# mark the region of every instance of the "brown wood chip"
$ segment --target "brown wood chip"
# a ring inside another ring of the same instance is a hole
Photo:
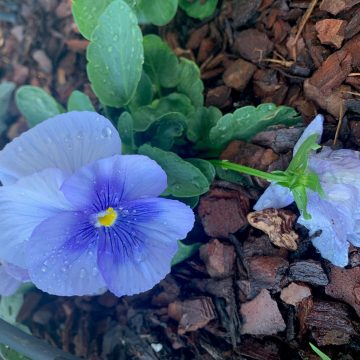
[[[242,334],[261,335],[273,335],[281,331],[285,330],[286,326],[279,310],[276,302],[272,299],[268,290],[263,289],[257,297],[250,301],[241,305],[240,313],[243,318],[244,322],[241,332]]]

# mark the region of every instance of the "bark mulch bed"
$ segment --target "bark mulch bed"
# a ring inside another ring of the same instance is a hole
[[[295,208],[248,215],[260,191],[222,181],[216,181],[207,195],[203,196],[197,209],[198,222],[190,237],[204,243],[197,255],[176,267],[162,282],[149,292],[119,299],[108,293],[95,297],[54,297],[35,290],[28,293],[17,320],[31,327],[32,333],[65,350],[88,359],[244,359],[265,360],[288,359],[318,359],[309,348],[308,341],[315,343],[334,359],[354,360],[360,358],[360,249],[351,247],[349,267],[338,268],[321,259],[312,246],[304,228],[294,225],[297,214]],[[230,0],[222,2],[214,16],[202,22],[190,20],[180,11],[173,23],[158,30],[178,55],[195,60],[200,67],[206,90],[206,104],[220,107],[225,113],[245,105],[271,102],[293,106],[302,114],[306,123],[317,113],[324,113],[326,120],[324,140],[330,145],[337,136],[336,146],[360,150],[360,0],[293,1],[279,0]],[[17,85],[30,84],[43,87],[64,104],[73,89],[82,90],[92,96],[90,86],[86,78],[84,56],[87,42],[80,37],[72,21],[69,0],[1,0],[0,5],[0,79],[13,80]],[[286,167],[291,157],[291,150],[302,130],[296,129],[273,129],[257,135],[252,145],[239,141],[232,142],[222,154],[223,158],[264,170]],[[2,145],[26,129],[26,125],[13,104],[8,121],[8,128],[2,137]],[[259,187],[266,187],[264,183],[252,179]],[[249,221],[264,231],[249,226]],[[304,17],[311,6],[314,10]]]

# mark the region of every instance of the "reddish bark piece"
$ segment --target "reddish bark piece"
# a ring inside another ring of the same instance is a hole
[[[40,70],[41,70],[47,73],[51,73],[52,69],[52,63],[46,53],[42,50],[37,50],[32,54],[33,58],[37,63],[39,66]]]
[[[232,9],[230,16],[233,20],[233,24],[235,28],[238,28],[246,24],[256,13],[257,9],[260,5],[262,1],[260,0],[232,0],[231,5],[232,6],[231,11]]]
[[[326,11],[334,15],[336,15],[341,11],[349,9],[360,2],[360,0],[323,0],[320,5],[320,10]]]
[[[97,298],[97,302],[101,305],[107,308],[111,308],[115,306],[117,304],[118,300],[118,298],[113,294],[107,291],[108,292],[106,292]]]
[[[245,259],[248,259],[254,256],[270,256],[281,257],[287,259],[288,255],[288,251],[282,248],[278,248],[272,245],[268,236],[264,234],[259,237],[255,237],[250,233],[249,237],[244,241],[243,246],[242,252]]]
[[[313,305],[306,317],[304,324],[306,328],[311,330],[312,335],[319,346],[334,345],[343,345],[351,342],[351,336],[357,335],[352,323],[350,314],[347,309],[346,305],[340,303],[321,301],[313,302]]]
[[[177,299],[180,294],[180,288],[174,278],[171,274],[169,274],[162,280],[156,288],[156,293],[152,298],[152,304],[156,306],[167,306],[172,302],[173,302]]]
[[[215,47],[215,44],[212,39],[208,38],[206,38],[201,41],[201,42],[197,58],[198,63],[202,63],[203,62],[209,58],[213,52]]]
[[[70,49],[75,52],[82,53],[85,51],[89,43],[89,41],[84,39],[68,39],[70,40],[65,40],[65,42],[69,48]]]
[[[247,299],[253,299],[263,288],[274,291],[279,291],[281,287],[281,284],[288,269],[289,263],[284,258],[272,256],[255,256],[247,260],[247,266],[249,274],[249,281],[244,283],[240,281],[239,284],[240,289],[245,295]],[[249,284],[248,288],[243,286]]]
[[[246,359],[263,360],[279,360],[281,359],[278,346],[274,343],[270,341],[265,343],[260,341],[253,337],[242,339],[241,343],[237,350],[239,354],[246,357]]]
[[[356,145],[360,146],[360,122],[358,121],[351,121],[350,123],[351,139]]]
[[[247,29],[235,35],[235,40],[233,48],[234,52],[239,54],[242,57],[253,62],[258,62],[262,59],[267,57],[273,49],[274,44],[271,42],[266,34],[256,29]]]
[[[189,37],[188,42],[187,40],[186,48],[189,49],[193,50],[198,48],[200,45],[203,39],[208,35],[209,30],[209,26],[210,25],[206,24],[201,27],[193,31]]]
[[[296,306],[304,299],[310,296],[311,296],[311,290],[307,285],[292,283],[290,285],[283,289],[282,289],[280,297],[284,302],[291,305]]]
[[[299,237],[297,233],[292,230],[297,216],[290,211],[281,209],[273,209],[271,208],[249,213],[247,217],[250,225],[265,232],[269,237],[271,241],[275,246],[282,247],[292,251],[297,250],[297,244]]]
[[[315,285],[322,286],[327,285],[329,282],[327,277],[320,263],[312,260],[304,260],[302,261],[298,261],[290,265],[289,274],[289,279],[294,281],[298,281],[308,283]]]
[[[324,94],[330,94],[332,90],[340,86],[346,78],[352,69],[352,57],[350,53],[343,51],[337,51],[328,57],[322,65],[312,76],[309,80],[311,84],[315,86]]]
[[[56,16],[61,19],[71,16],[71,3],[68,1],[62,1],[64,2],[60,2],[55,11]]]
[[[346,26],[345,31],[345,39],[349,39],[356,35],[360,30],[360,8],[358,8],[353,14],[352,12],[352,16]]]
[[[279,155],[275,153],[272,149],[265,149],[262,147],[253,144],[249,144],[239,140],[235,140],[229,143],[229,144],[221,154],[220,159],[224,160],[228,160],[239,164],[251,167],[264,171],[268,171],[271,166],[279,159]],[[253,178],[259,185],[263,187],[268,186],[268,182],[259,178]]]
[[[7,135],[8,139],[11,140],[12,140],[20,135],[29,129],[29,126],[26,120],[22,117],[20,117],[15,123],[11,125],[6,135]]]
[[[325,94],[317,87],[310,83],[310,79],[306,79],[304,83],[304,92],[307,98],[308,99],[313,101],[318,104],[321,108],[325,110],[335,117],[337,118],[339,116],[341,107],[344,103],[344,95],[342,91],[345,91],[344,87],[340,88],[333,92]]]
[[[257,297],[250,301],[241,305],[240,313],[243,318],[244,322],[241,332],[242,334],[259,335],[273,335],[281,331],[285,330],[286,326],[279,310],[276,302],[272,299],[268,290],[263,289]]]
[[[329,283],[325,288],[325,293],[334,298],[345,302],[352,306],[357,313],[360,318],[360,267],[357,267],[349,269],[345,269],[334,266],[330,266]]]
[[[351,56],[352,60],[351,64],[354,69],[355,69],[360,66],[360,54],[359,50],[360,44],[360,34],[358,34],[345,43],[345,45],[337,52],[343,53],[343,52]]]
[[[201,260],[205,263],[207,271],[211,277],[216,278],[223,278],[229,276],[233,272],[233,268],[235,257],[235,252],[233,246],[223,244],[217,239],[213,239],[207,244],[203,245],[200,249],[200,256]]]
[[[239,190],[231,190],[218,187],[215,187],[210,190],[208,194],[201,198],[198,212],[207,235],[213,237],[221,237],[226,238],[230,234],[236,232],[247,225],[246,215],[250,208],[248,195],[238,186]]]
[[[181,336],[187,332],[195,331],[204,327],[212,320],[216,318],[214,307],[212,300],[208,297],[201,297],[194,300],[188,300],[183,302],[177,301],[169,304],[168,309],[168,315],[173,319],[179,321],[178,332]]]
[[[339,49],[341,46],[345,36],[345,30],[347,23],[346,21],[338,19],[325,19],[317,22],[315,26],[319,39],[322,44],[328,45],[332,45]]]
[[[206,97],[206,105],[209,106],[216,106],[222,108],[227,106],[231,102],[230,99],[231,90],[229,87],[225,86],[219,86],[217,87],[209,90]],[[213,69],[216,70],[218,69]]]
[[[252,139],[252,143],[265,147],[269,147],[277,153],[285,153],[294,148],[294,146],[301,135],[304,129],[303,127],[285,128],[275,127],[268,130],[263,131],[255,135]]]
[[[246,87],[253,75],[257,67],[251,63],[241,59],[238,59],[229,66],[224,73],[223,76],[224,83],[229,87],[235,89],[239,91],[243,91]]]
[[[255,73],[253,78],[254,92],[256,96],[262,98],[262,102],[273,102],[277,104],[282,104],[286,96],[288,88],[282,78],[278,76],[278,71],[271,69],[258,69]]]

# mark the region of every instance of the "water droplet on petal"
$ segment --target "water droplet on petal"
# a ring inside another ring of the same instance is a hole
[[[145,257],[144,255],[144,251],[143,250],[138,247],[140,246],[134,246],[133,251],[133,259],[137,262],[139,263],[143,261]]]
[[[41,271],[45,273],[47,270],[47,266],[43,265],[41,268]]]
[[[93,276],[97,276],[98,274],[98,268],[96,267],[95,266],[92,270],[92,274]]]
[[[79,275],[81,279],[85,278],[86,274],[86,270],[83,268],[81,268],[80,271]]]
[[[84,135],[82,132],[78,132],[76,136],[76,138],[80,140],[83,139]]]
[[[129,210],[128,209],[124,209],[122,213],[123,218],[124,217],[127,217],[129,214]]]
[[[108,138],[112,136],[112,132],[113,133],[111,128],[109,127],[105,127],[102,131],[102,137],[104,138]]]
[[[45,143],[48,144],[48,145],[52,143],[52,141],[50,137],[46,137],[45,139]]]

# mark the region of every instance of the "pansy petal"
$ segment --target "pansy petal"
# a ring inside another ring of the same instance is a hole
[[[319,142],[322,135],[323,129],[323,124],[324,118],[323,116],[319,114],[312,121],[306,128],[294,147],[293,154],[295,155],[298,150],[303,143],[308,138],[312,135],[317,134],[318,136],[318,140]]]
[[[78,208],[82,208],[86,207],[90,204],[98,204],[98,208],[104,210],[110,206],[115,207],[121,201],[127,201],[140,198],[144,198],[155,197],[161,194],[167,187],[167,179],[166,174],[162,168],[154,161],[147,157],[142,155],[115,155],[115,156],[96,161],[82,168],[67,180],[61,188],[67,198]]]
[[[33,233],[27,245],[26,254],[27,266],[31,280],[38,288],[51,294],[65,296],[98,294],[104,291],[105,287],[104,281],[97,267],[96,257],[97,251],[97,233],[94,227],[88,222],[88,216],[80,213],[72,212],[65,212],[47,219],[38,226]]]
[[[2,265],[6,272],[11,276],[17,280],[21,282],[25,282],[30,280],[28,273],[29,272],[25,269],[12,264],[6,262],[2,262]]]
[[[348,224],[347,213],[340,210],[341,206],[340,205],[336,206],[329,201],[321,199],[316,193],[310,193],[308,196],[308,202],[307,209],[311,215],[311,219],[307,220],[300,216],[298,222],[306,227],[309,231],[310,236],[316,235],[312,240],[313,245],[315,246],[320,253],[322,257],[328,260],[337,266],[346,266],[348,262],[348,245],[346,231]],[[314,234],[319,231],[322,231],[319,235]]]
[[[23,283],[12,276],[8,274],[3,265],[0,265],[0,295],[3,296],[9,296],[14,294],[20,286]]]
[[[156,199],[144,199],[130,202],[125,204],[115,226],[106,230],[100,238],[98,261],[99,267],[109,289],[118,296],[135,294],[150,289],[170,272],[171,261],[177,250],[177,240],[184,238],[194,225],[194,214],[189,207],[178,201],[158,198]]]
[[[358,152],[346,149],[333,151],[329,148],[325,147],[320,153],[311,156],[309,164],[310,169],[317,172],[320,176],[321,182],[325,184],[332,184],[336,183],[343,184],[350,184],[356,187],[359,192],[360,190],[360,184],[358,180],[360,177],[360,161]]]
[[[276,208],[276,209],[285,207],[291,204],[294,200],[293,196],[289,188],[284,187],[275,183],[271,183],[261,196],[256,203],[253,208],[257,211],[262,210],[268,208]]]
[[[13,183],[20,178],[48,168],[58,168],[68,173],[72,173],[90,162],[121,153],[121,142],[118,133],[110,121],[97,113],[84,111],[85,112],[71,112],[59,115],[43,122],[24,133],[7,145],[0,153],[0,181],[5,185]]]
[[[1,231],[0,250],[0,258],[8,262],[21,267],[25,267],[24,245],[30,237],[33,231],[42,221],[51,216],[62,211],[72,209],[71,204],[65,199],[64,194],[58,190],[64,180],[65,176],[61,170],[55,169],[48,169],[20,179],[16,184],[0,187],[0,227]]]
[[[359,207],[360,198],[359,193],[355,186],[348,184],[340,184],[336,183],[334,184],[324,184],[323,188],[326,195],[326,200],[341,213],[346,221],[344,232],[350,233],[354,231],[356,217],[355,216],[356,212]]]

